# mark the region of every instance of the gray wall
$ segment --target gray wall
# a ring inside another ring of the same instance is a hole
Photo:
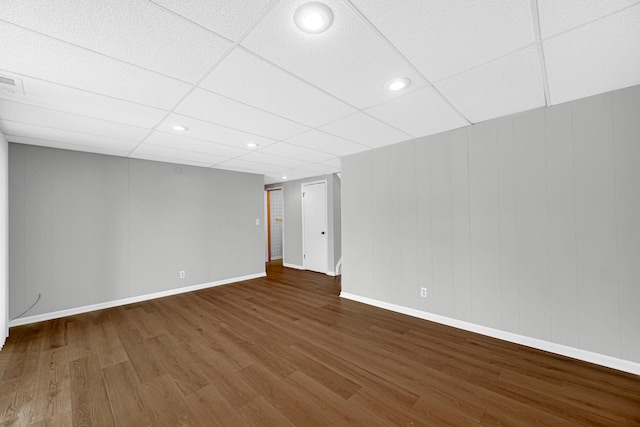
[[[342,227],[341,198],[342,200],[341,191],[341,178],[334,174],[333,177],[333,192],[332,196],[333,206],[333,234],[334,238],[333,243],[333,261],[334,271],[337,264],[340,260],[342,256],[342,244],[341,240],[342,234]]]
[[[263,248],[264,244],[263,225],[256,226],[254,220],[263,218],[263,176],[171,164],[15,144],[10,144],[9,154],[10,264],[10,317],[14,317],[32,304],[40,292],[42,299],[26,316],[46,313],[199,284],[264,272]],[[179,279],[179,270],[186,270],[186,279]]]
[[[343,291],[348,293],[640,363],[640,305],[640,86],[564,104],[500,119],[343,158]],[[428,287],[428,298],[419,298],[419,287]]]
[[[8,142],[0,131],[0,349],[1,349],[8,334]]]
[[[302,211],[301,188],[302,184],[320,180],[327,180],[327,187],[328,235],[328,257],[329,271],[335,271],[335,267],[341,256],[341,209],[340,180],[336,175],[332,174],[266,185],[266,188],[275,188],[282,187],[284,191],[284,263],[301,267],[303,263],[302,220]]]

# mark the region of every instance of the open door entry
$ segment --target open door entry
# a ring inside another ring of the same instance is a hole
[[[267,212],[267,229],[268,251],[268,261],[283,258],[284,246],[283,238],[284,228],[284,209],[283,188],[267,190],[266,196]]]

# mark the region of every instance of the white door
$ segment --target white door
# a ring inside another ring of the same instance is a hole
[[[327,274],[328,239],[327,226],[327,210],[326,181],[321,182],[302,184],[303,235],[303,264],[305,269]]]

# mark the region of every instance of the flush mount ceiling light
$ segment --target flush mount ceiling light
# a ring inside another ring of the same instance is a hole
[[[333,14],[330,8],[326,4],[315,2],[312,2],[301,5],[294,14],[294,21],[297,27],[301,30],[308,33],[315,34],[321,33],[329,28],[333,21]]]
[[[282,176],[281,179],[286,180],[287,178],[287,176]]]
[[[393,79],[386,83],[385,87],[389,90],[394,91],[398,91],[403,89],[409,86],[411,82],[408,78],[397,78]]]
[[[188,129],[188,127],[181,125],[176,125],[172,126],[172,129],[178,131],[187,131]]]
[[[250,148],[255,148],[259,146],[260,145],[254,142],[249,142],[245,145]]]

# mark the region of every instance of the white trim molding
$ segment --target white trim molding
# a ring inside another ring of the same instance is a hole
[[[302,266],[294,264],[290,264],[285,262],[283,262],[283,266],[286,267],[300,270],[304,270],[306,269]]]
[[[434,322],[503,340],[572,358],[634,374],[640,376],[640,363],[630,361],[559,344],[517,334],[475,324],[419,310],[393,304],[369,298],[342,292],[340,297],[384,309]]]
[[[283,205],[283,210],[282,219],[283,223],[282,230],[282,256],[278,258],[272,257],[271,256],[271,260],[284,259],[285,249],[285,213],[284,211],[285,207],[284,198],[285,193],[284,186],[265,188],[265,194],[264,198],[265,212],[264,216],[265,216],[265,253],[266,262],[269,262],[269,244],[270,246],[268,227],[269,227],[268,220],[269,217],[267,211],[267,193],[271,191],[282,191]]]
[[[171,289],[155,293],[142,295],[73,308],[47,313],[16,319],[8,323],[9,327],[13,327],[70,316],[103,309],[135,303],[154,299],[208,288],[267,276],[265,272],[254,274],[226,279],[218,281],[178,288]]]
[[[342,257],[341,257],[335,267],[335,269],[336,270],[327,272],[327,275],[332,276],[337,276],[341,275],[342,259]]]

